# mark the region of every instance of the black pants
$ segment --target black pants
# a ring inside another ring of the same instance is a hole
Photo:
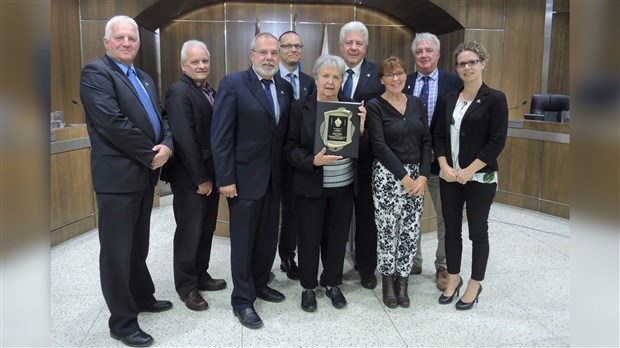
[[[291,185],[293,171],[285,173],[281,204],[282,204],[282,217],[279,241],[278,252],[281,259],[285,259],[289,258],[294,259],[297,246],[298,230],[298,224],[296,218],[296,195],[293,193]]]
[[[274,194],[270,185],[263,199],[249,200],[237,198],[228,199],[230,214],[231,271],[234,286],[231,297],[231,305],[238,311],[252,306],[256,298],[256,290],[266,287],[269,280],[269,274],[276,254],[278,232],[280,197]]]
[[[374,274],[377,264],[377,231],[375,223],[375,212],[372,194],[371,175],[365,176],[360,175],[358,182],[358,192],[355,198],[355,216],[356,220],[355,235],[355,256],[357,268],[361,275]]]
[[[100,244],[100,278],[103,295],[111,315],[109,319],[110,330],[117,335],[128,335],[140,328],[137,321],[138,307],[148,306],[155,302],[154,294],[155,290],[152,279],[146,264],[149,249],[150,221],[153,199],[154,188],[150,187],[146,190],[129,193],[96,193],[99,216],[98,228]]]
[[[195,189],[189,189],[177,186],[171,183],[171,189],[174,195],[173,200],[173,207],[175,219],[177,225],[174,238],[174,249],[173,264],[175,287],[180,297],[185,298],[188,293],[197,286],[198,275],[208,269],[209,265],[213,236],[215,231],[219,200],[219,194],[215,191],[208,196],[197,194]]]
[[[321,197],[313,198],[298,196],[297,201],[299,225],[299,265],[300,283],[303,288],[313,289],[318,286],[317,278],[320,252],[324,252],[322,256],[326,285],[331,286],[339,286],[342,282],[342,276],[346,245],[353,208],[353,184],[344,187],[324,189]]]
[[[491,205],[495,196],[497,184],[487,184],[471,181],[464,185],[455,182],[451,183],[441,179],[440,184],[441,200],[446,232],[445,237],[447,269],[450,274],[460,274],[462,255],[462,211],[465,203],[469,230],[469,238],[472,242],[472,265],[471,278],[480,281],[484,279],[489,253],[488,226],[488,217]]]

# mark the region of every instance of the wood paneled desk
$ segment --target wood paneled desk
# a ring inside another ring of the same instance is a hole
[[[569,183],[569,169],[570,125],[552,122],[521,120],[510,120],[506,145],[498,160],[499,164],[499,188],[494,201],[565,218],[570,218]]]

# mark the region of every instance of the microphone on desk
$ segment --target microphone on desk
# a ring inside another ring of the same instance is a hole
[[[527,100],[524,100],[521,104],[517,106],[511,107],[508,109],[510,110],[522,107],[523,105],[527,104]]]
[[[75,100],[72,100],[71,102],[76,105],[81,106],[82,106],[80,103]]]

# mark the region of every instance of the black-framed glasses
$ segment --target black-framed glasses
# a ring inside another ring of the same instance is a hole
[[[302,49],[304,47],[303,44],[281,44],[280,47],[287,50],[294,48],[298,50]]]
[[[466,65],[470,66],[468,67],[473,67],[477,65],[481,60],[479,59],[475,59],[477,60],[473,60],[458,62],[455,64],[456,68],[460,69],[465,68]]]
[[[406,74],[406,71],[400,71],[393,73],[389,73],[382,75],[388,79],[393,79],[394,77],[399,78]]]

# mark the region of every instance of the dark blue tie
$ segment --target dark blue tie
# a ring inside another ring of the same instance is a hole
[[[423,101],[424,108],[428,113],[428,107],[429,87],[429,82],[428,84],[430,77],[428,76],[423,76],[422,79],[423,80],[423,84],[422,89],[421,89],[419,98]]]
[[[148,95],[138,80],[135,72],[133,69],[129,69],[127,74],[129,79],[133,85],[135,89],[138,94],[140,101],[144,107],[149,117],[149,119],[153,128],[155,137],[155,142],[159,140],[161,125],[158,116],[150,99]]]
[[[275,113],[275,107],[273,98],[271,93],[270,86],[270,84],[274,81],[270,80],[262,79],[261,82],[262,82],[264,86],[264,90],[268,100],[271,107],[271,109],[275,117],[276,121],[276,124],[278,121],[278,117]]]
[[[352,98],[352,82],[354,71],[351,69],[347,69],[346,71],[348,75],[348,77],[343,87],[343,91],[344,95],[350,98]]]

